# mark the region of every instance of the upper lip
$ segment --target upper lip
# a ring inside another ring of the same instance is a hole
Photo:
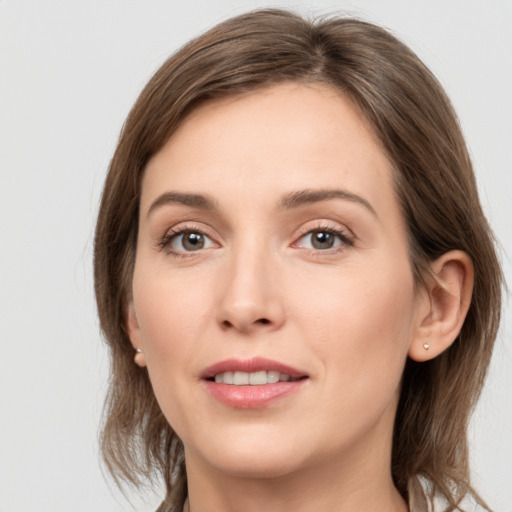
[[[219,374],[227,372],[234,372],[239,371],[249,373],[261,371],[277,371],[280,373],[288,375],[293,379],[297,379],[303,377],[307,377],[307,373],[277,361],[260,357],[256,357],[247,360],[237,359],[229,359],[218,362],[204,369],[201,375],[201,379],[209,379]]]

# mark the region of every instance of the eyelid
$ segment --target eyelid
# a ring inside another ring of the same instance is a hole
[[[336,221],[325,219],[319,219],[314,221],[310,221],[300,226],[293,237],[293,241],[290,247],[304,249],[313,252],[327,254],[340,251],[353,246],[356,238],[350,229]],[[222,246],[218,239],[219,237],[212,233],[212,230],[206,225],[192,221],[182,221],[166,230],[156,241],[156,248],[159,250],[165,250],[169,253],[175,256],[186,257],[191,257],[213,248],[218,248]],[[211,242],[212,246],[198,249],[197,251],[177,250],[170,247],[174,240],[187,232],[198,233],[208,238]],[[321,249],[310,248],[299,245],[301,239],[315,231],[320,232],[324,231],[332,234],[337,237],[341,243],[331,248]]]
[[[190,257],[212,248],[212,247],[201,248],[196,251],[177,250],[171,247],[172,242],[177,238],[184,235],[186,233],[197,233],[202,235],[209,239],[215,247],[220,247],[220,244],[212,234],[210,229],[205,226],[200,226],[196,223],[184,221],[168,229],[156,240],[157,250],[165,250],[170,254],[182,257]]]
[[[294,238],[296,239],[309,233],[313,231],[319,231],[323,229],[327,231],[331,231],[340,232],[348,238],[355,240],[356,238],[355,234],[345,225],[337,221],[326,218],[320,218],[314,220],[303,223],[296,231]]]
[[[356,237],[348,228],[333,221],[321,219],[313,222],[309,222],[300,227],[294,238],[294,242],[290,245],[295,248],[300,248],[317,253],[322,253],[326,254],[343,250],[354,245]],[[334,234],[333,235],[338,237],[341,243],[334,247],[326,249],[317,249],[305,247],[298,245],[300,241],[306,236],[311,234],[314,232],[323,232]]]

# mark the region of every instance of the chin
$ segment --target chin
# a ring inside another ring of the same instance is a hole
[[[221,442],[211,441],[201,455],[208,465],[215,468],[222,473],[237,477],[254,479],[283,477],[300,469],[306,463],[303,450],[299,449],[301,443],[294,442],[290,439],[280,439],[259,438],[248,433],[238,438],[226,435]]]
[[[245,454],[241,456],[237,453],[232,456],[226,456],[226,453],[218,463],[216,468],[226,474],[240,478],[253,479],[264,479],[284,477],[300,469],[302,465],[300,461],[295,460],[291,457],[288,457],[275,454],[266,454],[264,455],[260,454]]]

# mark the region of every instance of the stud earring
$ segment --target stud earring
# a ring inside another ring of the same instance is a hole
[[[425,343],[423,346],[423,347],[425,350],[429,350],[430,347],[429,344]]]
[[[146,366],[145,361],[145,356],[142,348],[135,348],[135,352],[134,361],[137,365],[141,367],[145,367]]]

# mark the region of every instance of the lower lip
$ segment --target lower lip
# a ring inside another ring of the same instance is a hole
[[[218,383],[211,381],[204,381],[208,390],[214,398],[227,405],[234,408],[247,409],[254,409],[268,406],[279,400],[297,392],[304,384],[307,379],[301,379],[301,380],[289,382],[281,382],[263,385],[241,385],[241,386]]]

